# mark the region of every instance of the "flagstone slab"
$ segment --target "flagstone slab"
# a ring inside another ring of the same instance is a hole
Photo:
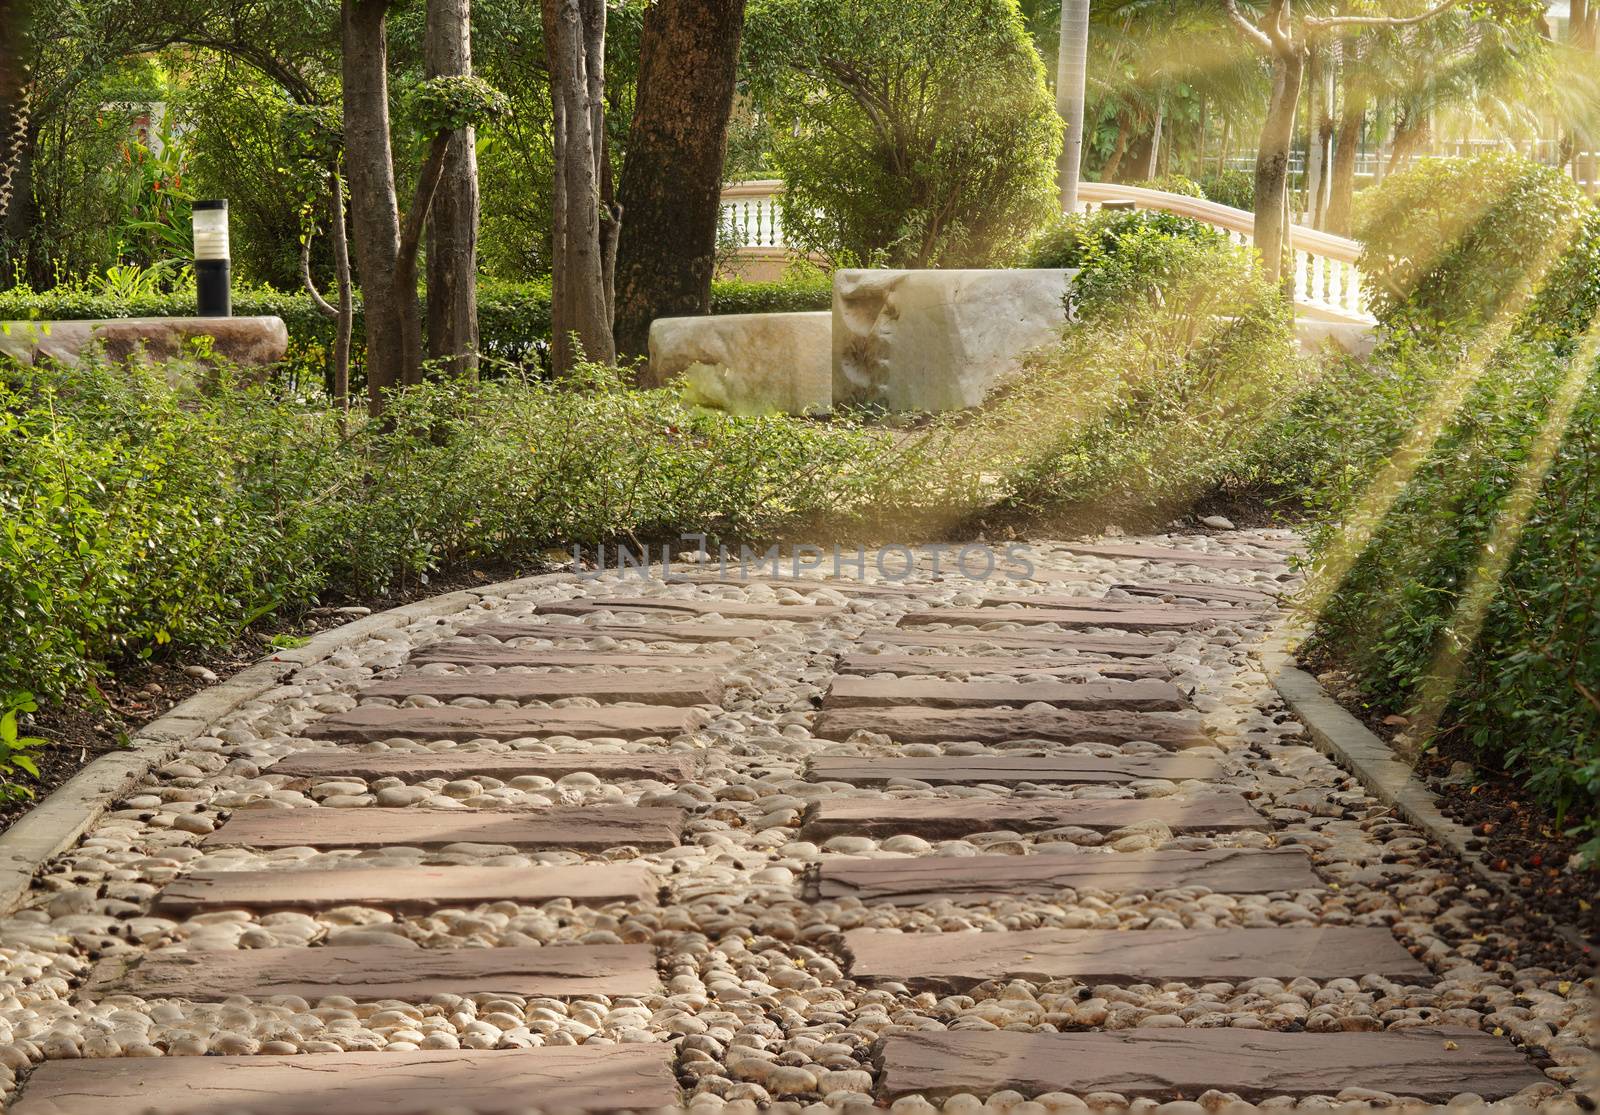
[[[595,623],[546,623],[542,624],[489,621],[460,629],[458,634],[468,637],[488,637],[504,641],[526,638],[548,639],[598,639],[605,638],[651,642],[712,643],[745,639],[756,640],[766,636],[768,629],[759,623],[709,623],[690,621],[635,624]]]
[[[189,952],[160,949],[132,963],[117,957],[97,962],[82,990],[88,995],[133,994],[145,998],[176,998],[194,1001],[220,1001],[236,994],[254,998],[294,996],[313,1001],[334,994],[361,1000],[392,999],[418,1003],[435,994],[499,993],[529,996],[648,995],[660,988],[654,953],[649,945],[554,945],[492,948],[423,948],[396,946],[268,948]]]
[[[1089,635],[1077,632],[977,631],[932,630],[915,627],[908,629],[869,632],[862,638],[897,647],[993,647],[1032,650],[1054,650],[1062,653],[1103,655],[1120,658],[1148,658],[1171,652],[1175,646],[1173,640],[1140,635]],[[980,623],[986,624],[996,622],[995,614],[985,612]]]
[[[689,780],[695,774],[695,757],[687,754],[608,754],[457,751],[432,752],[423,750],[366,753],[344,750],[299,753],[287,757],[267,768],[267,773],[308,779],[347,776],[370,780],[396,776],[411,782],[442,778],[450,781],[483,775],[504,780],[526,775],[558,779],[580,772],[592,773],[603,780],[652,779],[673,784]]]
[[[680,1097],[674,1073],[674,1048],[667,1044],[637,1043],[616,1045],[548,1046],[534,1049],[327,1053],[287,1055],[77,1059],[46,1062],[31,1072],[11,1112],[17,1115],[288,1115],[335,1111],[340,1115],[421,1115],[428,1112],[469,1110],[482,1115],[509,1115],[537,1105],[552,1110],[612,1111],[677,1106]]]
[[[973,674],[1066,674],[1091,670],[1103,677],[1126,680],[1149,678],[1168,681],[1173,673],[1162,664],[1143,661],[1109,661],[1089,658],[1023,657],[1007,657],[986,655],[902,655],[861,653],[847,656],[838,665],[838,673],[852,675],[891,673],[907,676],[935,676]]]
[[[1494,1101],[1546,1080],[1507,1040],[1460,1026],[1380,1032],[1318,1033],[1218,1028],[1137,1029],[1080,1033],[966,1032],[893,1035],[881,1047],[880,1095],[886,1099],[915,1093],[937,1101],[965,1091],[983,1097],[1008,1088],[1031,1096],[1055,1091],[1081,1095],[1099,1091],[1118,1093],[1127,1098],[1193,1097],[1209,1090],[1232,1092],[1249,1101],[1278,1096],[1332,1095],[1350,1086],[1441,1103],[1466,1092]]]
[[[563,897],[576,905],[601,906],[619,903],[654,905],[660,888],[656,876],[643,865],[597,863],[566,866],[517,867],[469,865],[225,871],[197,871],[178,877],[159,892],[152,911],[163,916],[182,916],[219,909],[286,910],[312,911],[350,905],[382,908],[400,912],[423,912],[446,907],[467,907],[503,901],[532,906]]]
[[[843,609],[836,605],[789,605],[757,604],[728,600],[658,596],[607,596],[603,597],[584,597],[540,603],[535,610],[540,614],[583,616],[602,611],[651,611],[680,612],[695,616],[718,615],[724,618],[767,621],[813,622],[841,613]]]
[[[911,933],[868,929],[850,930],[844,935],[852,979],[903,982],[917,991],[962,992],[988,980],[1023,979],[1041,982],[1068,977],[1088,984],[1178,981],[1244,981],[1260,977],[1288,980],[1303,977],[1319,980],[1376,975],[1412,983],[1433,981],[1431,970],[1406,951],[1387,928],[1328,927],[1304,928],[1139,930],[1132,931],[1055,929],[1001,932]]]
[[[1265,608],[1278,598],[1276,591],[1248,586],[1216,584],[1201,582],[1169,581],[1149,583],[1138,582],[1117,584],[1113,587],[1133,595],[1161,599],[1178,598],[1202,600]]]
[[[1153,712],[1003,709],[936,709],[905,707],[825,709],[817,714],[813,734],[819,738],[846,742],[857,730],[883,734],[900,743],[980,742],[991,743],[1030,739],[1069,743],[1104,743],[1151,742],[1170,749],[1211,745],[1198,716],[1184,713]]]
[[[1214,759],[1179,755],[1098,757],[1090,755],[1071,754],[1065,755],[987,755],[869,758],[847,757],[817,757],[808,764],[807,779],[818,782],[839,781],[861,786],[883,785],[894,779],[911,779],[937,785],[1032,784],[1120,784],[1147,779],[1220,781],[1226,774]]]
[[[723,575],[714,573],[700,574],[685,574],[673,573],[666,582],[733,587],[745,587],[757,585],[789,589],[802,593],[829,590],[845,595],[911,597],[921,597],[931,589],[936,591],[940,586],[893,584],[861,581],[842,578],[816,578],[785,576],[757,575],[741,578],[737,574]],[[730,562],[730,571],[738,567]]]
[[[499,667],[559,667],[576,668],[599,667],[619,669],[665,669],[706,670],[728,666],[736,660],[733,655],[590,651],[558,649],[539,649],[465,642],[444,642],[421,648],[410,656],[409,661],[412,665],[440,664]]]
[[[900,618],[899,625],[905,627],[939,624],[978,625],[995,623],[1028,624],[1056,624],[1064,629],[1101,628],[1134,632],[1161,631],[1180,631],[1212,626],[1220,620],[1212,611],[1157,604],[1132,606],[1118,610],[1084,607],[1043,607],[999,608],[998,603],[1024,603],[1017,599],[992,598],[979,608],[946,608],[908,613]],[[1223,619],[1240,618],[1229,615]]]
[[[813,805],[801,830],[806,839],[818,840],[837,835],[884,837],[905,833],[936,839],[958,838],[978,832],[1007,831],[1022,833],[1070,826],[1108,832],[1141,822],[1157,821],[1175,832],[1215,832],[1269,829],[1271,823],[1237,794],[1219,794],[1192,798],[1112,799],[928,799],[834,798]]]
[[[1059,609],[1100,613],[1117,618],[1119,622],[1128,617],[1140,624],[1160,617],[1179,617],[1184,623],[1225,622],[1255,615],[1261,611],[1259,600],[1252,602],[1255,607],[1221,606],[1164,603],[1158,600],[1125,601],[1075,596],[1034,595],[1030,596],[991,596],[982,599],[981,606],[987,608],[1003,608],[1014,604],[1031,609]]]
[[[979,901],[1022,895],[1058,895],[1063,888],[1091,889],[1112,893],[1147,893],[1200,885],[1219,893],[1248,894],[1313,889],[1322,886],[1310,867],[1309,857],[1297,848],[1261,850],[1245,849],[1167,850],[1133,853],[1093,852],[1051,854],[869,859],[840,856],[823,860],[807,891],[813,900],[854,898],[866,903],[917,905],[945,899]]]
[[[1263,570],[1282,570],[1286,566],[1282,560],[1244,556],[1168,546],[1132,544],[1069,543],[1060,545],[1060,549],[1075,555],[1116,560],[1141,561],[1206,567]]]
[[[347,809],[322,807],[281,810],[239,810],[201,842],[207,845],[238,845],[256,847],[372,848],[390,845],[433,848],[464,842],[542,849],[602,850],[627,845],[653,851],[678,845],[684,819],[681,811],[668,808],[615,806],[585,806],[527,810],[383,808],[373,807]]]
[[[586,697],[602,703],[629,702],[665,706],[717,705],[722,699],[723,685],[716,675],[703,672],[646,672],[587,675],[563,674],[532,674],[428,675],[409,672],[362,687],[359,696],[403,699],[413,696],[427,696],[444,701],[470,697],[492,700],[534,701]]]
[[[446,739],[467,740],[486,738],[501,741],[552,735],[633,739],[657,736],[670,737],[691,731],[701,722],[702,714],[691,708],[665,707],[532,708],[486,708],[361,706],[346,712],[330,715],[306,727],[308,738],[337,741],[374,742],[399,737],[422,740]]]
[[[1169,682],[1158,680],[1113,681],[1009,682],[957,681],[909,677],[888,679],[850,676],[835,677],[823,701],[822,709],[869,708],[889,706],[947,709],[986,708],[1041,703],[1063,708],[1091,711],[1122,710],[1177,711],[1191,707],[1185,694]]]

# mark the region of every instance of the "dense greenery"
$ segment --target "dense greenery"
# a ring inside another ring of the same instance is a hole
[[[903,266],[982,266],[1007,258],[1053,209],[1060,127],[1039,60],[1011,0],[873,0],[842,6],[833,0],[751,0],[746,40],[757,94],[773,121],[771,162],[785,181],[784,224],[787,241],[843,264]]]
[[[511,377],[468,390],[441,383],[399,397],[383,423],[359,421],[346,433],[334,414],[235,383],[206,395],[174,394],[162,375],[89,367],[76,371],[0,371],[0,599],[0,692],[18,687],[55,698],[78,692],[107,660],[224,640],[265,613],[302,604],[328,593],[379,593],[441,567],[481,559],[528,560],[551,546],[669,537],[689,528],[728,538],[771,537],[853,510],[868,497],[889,443],[844,423],[817,425],[780,418],[738,418],[686,409],[666,393],[627,391],[615,371],[590,366],[562,385]]]
[[[1387,341],[1370,362],[1335,361],[1288,424],[1306,472],[1300,477],[1320,517],[1312,538],[1323,582],[1315,641],[1350,670],[1360,691],[1376,708],[1417,716],[1424,738],[1430,725],[1471,748],[1484,763],[1516,772],[1557,814],[1591,817],[1600,794],[1600,703],[1593,680],[1600,676],[1600,388],[1593,328],[1600,297],[1600,215],[1542,168],[1499,158],[1485,163],[1504,199],[1465,189],[1460,166],[1427,164],[1384,185],[1369,221],[1391,238],[1368,246],[1389,263],[1383,307],[1389,326]],[[1423,204],[1434,244],[1385,222],[1399,195]]]

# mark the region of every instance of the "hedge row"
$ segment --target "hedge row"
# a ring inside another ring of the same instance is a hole
[[[549,342],[551,286],[544,280],[519,283],[485,280],[479,286],[481,351],[490,359],[520,366],[537,366]],[[193,291],[133,298],[114,297],[83,287],[63,287],[41,292],[19,287],[0,291],[0,320],[71,320],[193,314]],[[328,377],[335,327],[304,292],[287,293],[264,287],[236,289],[234,296],[235,315],[274,315],[284,319],[291,339],[285,363],[292,382],[318,382]],[[831,304],[831,279],[821,277],[767,284],[721,279],[713,283],[712,313],[784,312],[827,309]],[[362,382],[359,294],[352,383]]]

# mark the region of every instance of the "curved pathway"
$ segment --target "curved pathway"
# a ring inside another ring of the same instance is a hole
[[[1579,988],[1563,974],[1499,961],[1514,944],[1466,873],[1308,745],[1251,655],[1280,618],[1291,535],[1238,533],[1030,546],[1031,578],[971,580],[922,552],[909,580],[886,581],[875,562],[825,581],[676,566],[673,579],[542,577],[484,589],[465,611],[385,631],[312,665],[213,724],[45,871],[27,907],[0,922],[0,1075],[15,1114],[579,1110],[864,1111],[880,1104],[902,1113],[1283,1110],[1337,1105],[1495,1101],[1571,1109],[1584,1049]]]

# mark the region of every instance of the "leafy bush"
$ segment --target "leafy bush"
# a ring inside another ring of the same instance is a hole
[[[1253,211],[1255,192],[1254,177],[1251,172],[1231,169],[1204,175],[1200,180],[1202,196],[1212,201],[1246,211]]]
[[[1060,126],[1040,63],[1015,4],[988,0],[867,0],[843,7],[831,0],[758,0],[750,5],[745,31],[746,54],[758,103],[774,124],[772,162],[786,183],[782,215],[787,242],[839,262],[868,266],[983,266],[1012,256],[1021,240],[1056,209],[1055,159],[1060,146]]]
[[[517,366],[538,367],[548,346],[550,330],[550,289],[547,280],[517,284],[485,279],[478,288],[481,346],[486,357]],[[23,285],[0,291],[0,320],[62,320],[181,315],[194,313],[193,290],[169,294],[142,291],[131,297],[119,297],[79,282],[37,292]],[[320,313],[305,293],[283,293],[267,288],[241,288],[235,290],[234,311],[237,315],[274,315],[285,320],[290,339],[282,379],[302,390],[329,382],[335,325]],[[746,313],[828,309],[831,305],[831,279],[819,276],[770,284],[721,279],[713,282],[712,313]],[[356,294],[353,385],[359,388],[364,379],[361,364],[363,341],[360,294]]]
[[[1492,320],[1503,307],[1517,313],[1516,301],[1531,282],[1537,286],[1578,232],[1587,207],[1577,186],[1559,169],[1546,167],[1512,154],[1494,153],[1469,159],[1427,160],[1385,180],[1365,202],[1356,235],[1365,245],[1361,265],[1372,309],[1382,320],[1430,330],[1447,323],[1453,331],[1469,330]]]
[[[1175,173],[1170,173],[1136,184],[1148,189],[1198,198],[1205,198],[1205,193],[1201,185],[1190,177]]]
[[[1263,282],[1250,256],[1205,226],[1162,214],[1114,212],[1063,220],[1069,228],[1035,259],[1083,268],[1074,285],[1075,325],[1065,331],[1061,343],[1038,354],[1023,378],[982,412],[929,433],[920,453],[943,486],[916,496],[930,506],[955,505],[980,518],[997,516],[1038,524],[1070,524],[1076,531],[1111,522],[1130,527],[1162,523],[1219,487],[1271,484],[1278,466],[1261,434],[1298,392],[1301,368],[1296,354],[1290,307],[1275,288]]]
[[[1327,571],[1313,640],[1350,671],[1361,697],[1383,711],[1420,711],[1417,744],[1444,737],[1462,742],[1487,766],[1511,771],[1561,819],[1600,829],[1600,701],[1591,680],[1600,676],[1600,389],[1591,334],[1600,304],[1600,217],[1561,175],[1508,156],[1425,165],[1384,183],[1366,220],[1388,333],[1371,361],[1334,361],[1279,432],[1299,449],[1297,467],[1319,521],[1312,535],[1314,557]],[[1587,850],[1600,858],[1600,837]]]
[[[743,419],[691,411],[665,393],[625,390],[615,370],[590,369],[576,386],[508,378],[467,391],[450,384],[427,385],[395,401],[385,424],[356,423],[345,435],[331,410],[298,406],[266,391],[233,383],[206,397],[178,396],[162,374],[88,367],[73,371],[0,370],[0,612],[7,626],[0,644],[0,692],[24,686],[50,699],[80,690],[107,660],[150,654],[166,644],[197,645],[223,640],[268,611],[302,605],[326,593],[379,593],[433,569],[479,559],[523,560],[552,546],[630,538],[674,538],[684,529],[730,538],[765,538],[859,508],[880,482],[885,442],[846,423],[819,425],[778,417]]]
[[[1114,256],[1125,238],[1132,244],[1136,240],[1159,255],[1161,238],[1176,239],[1219,245],[1227,243],[1224,234],[1198,221],[1159,210],[1100,210],[1089,214],[1075,213],[1062,215],[1033,239],[1023,253],[1021,265],[1034,268],[1081,268]]]

